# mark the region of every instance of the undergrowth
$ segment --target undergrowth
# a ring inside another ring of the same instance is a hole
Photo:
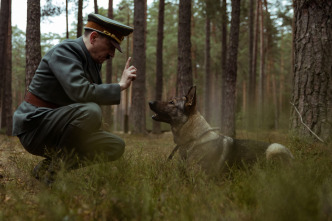
[[[228,173],[213,177],[208,177],[202,172],[191,168],[187,168],[184,163],[175,158],[171,161],[167,161],[167,156],[174,146],[171,135],[155,136],[146,136],[120,135],[125,138],[127,145],[126,151],[121,159],[113,162],[96,164],[91,166],[68,172],[60,171],[56,181],[52,187],[46,187],[31,177],[30,172],[41,158],[35,157],[25,152],[18,142],[16,138],[0,137],[1,151],[16,150],[8,154],[5,161],[1,161],[0,180],[0,220],[181,220],[332,220],[332,171],[330,147],[320,145],[283,137],[278,135],[268,136],[272,139],[282,139],[294,154],[295,160],[291,164],[283,165],[276,162],[272,163],[259,162],[252,166],[241,169],[231,169]]]

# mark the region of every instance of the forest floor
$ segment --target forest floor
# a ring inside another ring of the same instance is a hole
[[[270,132],[252,133],[240,131],[236,133],[241,138],[252,138],[272,142],[281,142],[290,148],[297,160],[290,166],[282,166],[275,164],[268,164],[260,162],[251,168],[243,170],[235,169],[225,175],[211,179],[201,172],[187,168],[177,158],[171,162],[166,161],[174,146],[171,133],[167,132],[161,135],[147,135],[143,136],[124,134],[118,134],[126,141],[126,150],[124,156],[119,160],[109,163],[102,163],[69,172],[61,171],[53,187],[48,187],[33,178],[30,173],[33,168],[42,158],[31,155],[24,150],[17,138],[0,135],[0,220],[304,220],[332,220],[332,163],[331,146],[327,147],[319,144],[300,141],[287,135],[276,132]]]

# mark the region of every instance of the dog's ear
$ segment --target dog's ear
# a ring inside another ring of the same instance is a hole
[[[186,96],[185,110],[189,112],[189,113],[193,113],[196,109],[196,86],[192,86],[189,90]]]

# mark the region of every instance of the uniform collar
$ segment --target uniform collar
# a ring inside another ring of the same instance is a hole
[[[75,40],[78,42],[78,43],[82,48],[87,58],[87,64],[89,73],[92,78],[93,82],[99,84],[103,83],[100,77],[100,73],[101,67],[102,65],[95,62],[94,61],[91,56],[90,53],[87,48],[83,40],[83,36],[80,37]]]

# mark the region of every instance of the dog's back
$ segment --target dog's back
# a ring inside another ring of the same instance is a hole
[[[241,164],[243,163],[250,164],[257,161],[257,159],[265,159],[269,161],[271,160],[278,159],[285,161],[290,161],[293,157],[289,149],[282,145],[277,143],[270,144],[270,143],[255,140],[243,139],[234,139],[234,143],[231,150],[229,154],[228,160],[230,164]]]

